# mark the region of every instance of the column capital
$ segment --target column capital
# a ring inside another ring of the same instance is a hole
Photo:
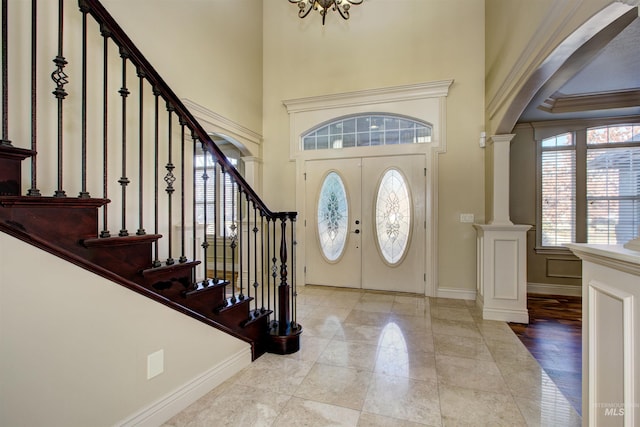
[[[489,138],[490,143],[510,143],[515,136],[515,134],[500,134],[498,135],[493,135]]]

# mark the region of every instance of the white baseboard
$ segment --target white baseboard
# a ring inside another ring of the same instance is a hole
[[[448,288],[439,288],[436,292],[436,297],[441,298],[459,299],[466,300],[476,300],[476,290],[467,290]]]
[[[217,386],[251,363],[251,349],[248,347],[231,356],[224,361],[198,376],[169,394],[115,425],[124,427],[135,426],[142,426],[155,427],[162,424],[183,410]]]
[[[483,308],[483,320],[491,320],[508,322],[528,324],[529,320],[528,310],[520,311],[522,310],[512,310],[492,308]]]
[[[527,288],[528,293],[550,295],[573,296],[582,296],[582,287],[574,285],[554,284],[537,283],[533,283],[529,282]]]

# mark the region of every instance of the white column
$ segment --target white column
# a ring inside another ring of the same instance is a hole
[[[476,301],[482,309],[484,319],[523,323],[528,323],[526,265],[526,232],[532,227],[528,225],[511,225],[473,224],[477,231],[477,246],[478,254],[477,277],[477,293]]]
[[[259,157],[251,156],[241,157],[244,164],[244,169],[243,176],[245,180],[255,192],[260,196],[262,188],[261,169],[261,160]]]
[[[490,219],[488,224],[473,224],[477,231],[477,303],[482,307],[483,319],[523,323],[528,323],[527,294],[526,234],[531,225],[515,225],[510,221],[509,206],[509,184],[510,174],[509,165],[510,143],[515,135],[511,134],[506,135],[495,135],[490,138],[491,172],[491,187],[488,192],[491,205]]]
[[[515,134],[507,134],[505,135],[493,135],[489,142],[492,147],[493,159],[492,201],[492,216],[488,224],[503,225],[512,225],[509,212],[509,195],[510,187],[509,183],[510,175],[510,144]]]

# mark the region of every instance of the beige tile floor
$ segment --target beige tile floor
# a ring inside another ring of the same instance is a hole
[[[484,321],[473,302],[397,294],[308,286],[299,289],[298,318],[303,327],[300,352],[285,356],[266,354],[167,422],[164,427],[227,426],[389,426],[398,427],[421,426],[580,426],[581,418],[507,325],[502,322]]]

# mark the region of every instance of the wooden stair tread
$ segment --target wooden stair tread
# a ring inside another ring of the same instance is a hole
[[[225,299],[224,304],[214,309],[215,314],[221,314],[225,312],[233,309],[247,304],[254,299],[251,297],[245,297],[242,299],[230,297]]]
[[[16,147],[12,145],[8,145],[0,144],[0,159],[11,159],[20,160],[20,161],[33,156],[37,154],[37,152],[33,150]]]
[[[191,297],[195,296],[218,289],[223,288],[231,282],[219,279],[208,279],[206,286],[204,282],[205,281],[196,283],[193,289],[187,290],[183,292],[183,297]]]
[[[146,234],[144,235],[137,235],[108,237],[100,238],[84,239],[82,243],[86,248],[97,247],[101,247],[120,246],[142,244],[158,241],[163,236],[160,234]]]
[[[6,207],[27,208],[40,208],[44,209],[65,208],[99,208],[110,202],[110,199],[98,198],[57,197],[50,196],[46,197],[22,196],[11,195],[7,196],[0,196],[0,206]]]
[[[241,326],[246,327],[262,319],[263,318],[267,317],[273,313],[273,310],[261,309],[257,309],[255,310],[251,310],[249,313],[249,318],[245,321],[241,323]]]

